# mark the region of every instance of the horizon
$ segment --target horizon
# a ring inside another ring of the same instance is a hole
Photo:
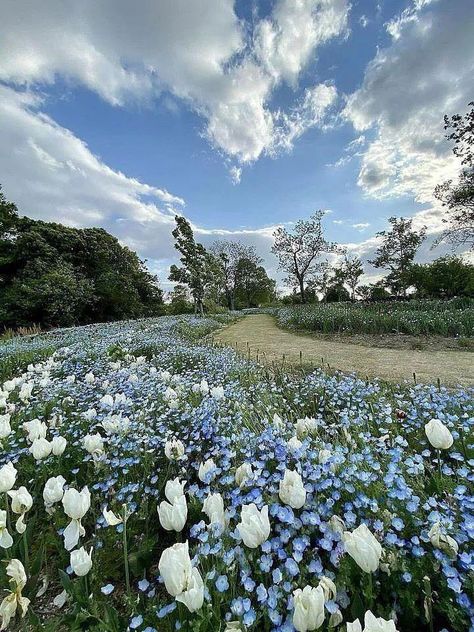
[[[320,208],[328,210],[324,222],[328,240],[339,242],[365,261],[365,282],[382,276],[366,263],[376,249],[375,233],[386,228],[389,216],[413,217],[415,226],[427,225],[429,237],[419,252],[418,261],[426,261],[450,252],[447,246],[429,249],[442,227],[443,211],[431,197],[435,185],[458,175],[461,166],[444,134],[443,115],[464,114],[474,94],[474,5],[466,0],[425,0],[382,2],[331,0],[240,2],[209,0],[205,2],[142,2],[131,11],[126,3],[108,5],[85,2],[71,10],[50,0],[38,6],[9,0],[0,28],[0,124],[2,185],[6,197],[16,203],[22,215],[78,227],[101,226],[139,254],[167,290],[169,265],[177,260],[171,235],[176,212],[190,219],[198,240],[207,246],[217,239],[232,239],[255,245],[271,277],[282,283],[271,249],[273,231],[280,225],[288,226]]]

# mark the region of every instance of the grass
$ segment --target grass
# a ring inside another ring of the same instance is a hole
[[[295,306],[280,308],[275,311],[280,325],[291,329],[330,333],[371,334],[402,334],[418,336],[474,337],[474,300],[466,299],[456,299],[451,301],[415,300],[404,302],[354,303],[321,303],[302,306]]]
[[[244,356],[269,364],[309,365],[335,369],[347,372],[357,372],[361,377],[369,376],[391,381],[405,380],[432,383],[439,381],[445,385],[470,385],[474,383],[473,357],[470,351],[423,351],[407,348],[403,349],[377,348],[320,338],[284,330],[277,325],[277,321],[270,314],[251,314],[215,334],[215,341],[235,347]]]

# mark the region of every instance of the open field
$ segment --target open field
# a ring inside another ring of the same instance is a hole
[[[0,542],[5,560],[13,558],[24,566],[25,577],[10,563],[11,594],[4,564],[0,564],[0,586],[18,613],[8,629],[169,632],[300,631],[301,589],[310,585],[321,631],[340,630],[370,609],[380,618],[395,617],[399,632],[466,631],[474,622],[473,541],[474,415],[473,390],[387,384],[322,371],[271,371],[204,340],[230,317],[201,318],[169,317],[68,329],[30,338],[16,338],[1,344],[0,428],[3,448],[0,458]],[[444,450],[433,449],[424,426],[434,417],[443,423]],[[221,334],[242,326],[268,324],[269,316],[254,316],[232,325]],[[22,628],[18,615],[21,602],[25,616]],[[4,622],[8,616],[3,604],[0,608]]]
[[[280,325],[292,329],[328,333],[369,334],[406,334],[414,336],[427,336],[462,337],[469,338],[474,336],[474,301],[470,299],[454,299],[450,301],[432,300],[413,300],[400,302],[392,301],[369,303],[320,303],[279,308],[274,310]]]
[[[285,330],[277,326],[275,318],[268,314],[251,314],[219,332],[216,336],[216,341],[234,346],[246,356],[250,348],[250,356],[255,359],[258,353],[260,361],[283,363],[283,354],[287,363],[297,364],[301,362],[315,366],[327,366],[347,372],[355,371],[362,377],[368,376],[397,381],[408,380],[413,382],[413,372],[419,382],[435,383],[439,379],[443,385],[474,385],[474,357],[471,352],[455,351],[424,351],[405,349],[380,348],[322,339]]]

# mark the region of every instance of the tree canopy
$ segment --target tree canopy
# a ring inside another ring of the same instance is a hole
[[[145,265],[133,251],[121,245],[117,239],[101,228],[79,229],[19,216],[16,206],[7,200],[0,190],[0,325],[4,327],[14,327],[38,324],[46,327],[76,325],[85,323],[141,317],[161,313],[163,302],[157,279],[147,271]]]

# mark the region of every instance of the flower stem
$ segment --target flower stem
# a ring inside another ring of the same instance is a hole
[[[131,594],[130,581],[129,565],[128,554],[127,529],[127,509],[125,504],[123,510],[123,545],[124,565],[125,577],[126,585],[127,595],[129,598]]]

